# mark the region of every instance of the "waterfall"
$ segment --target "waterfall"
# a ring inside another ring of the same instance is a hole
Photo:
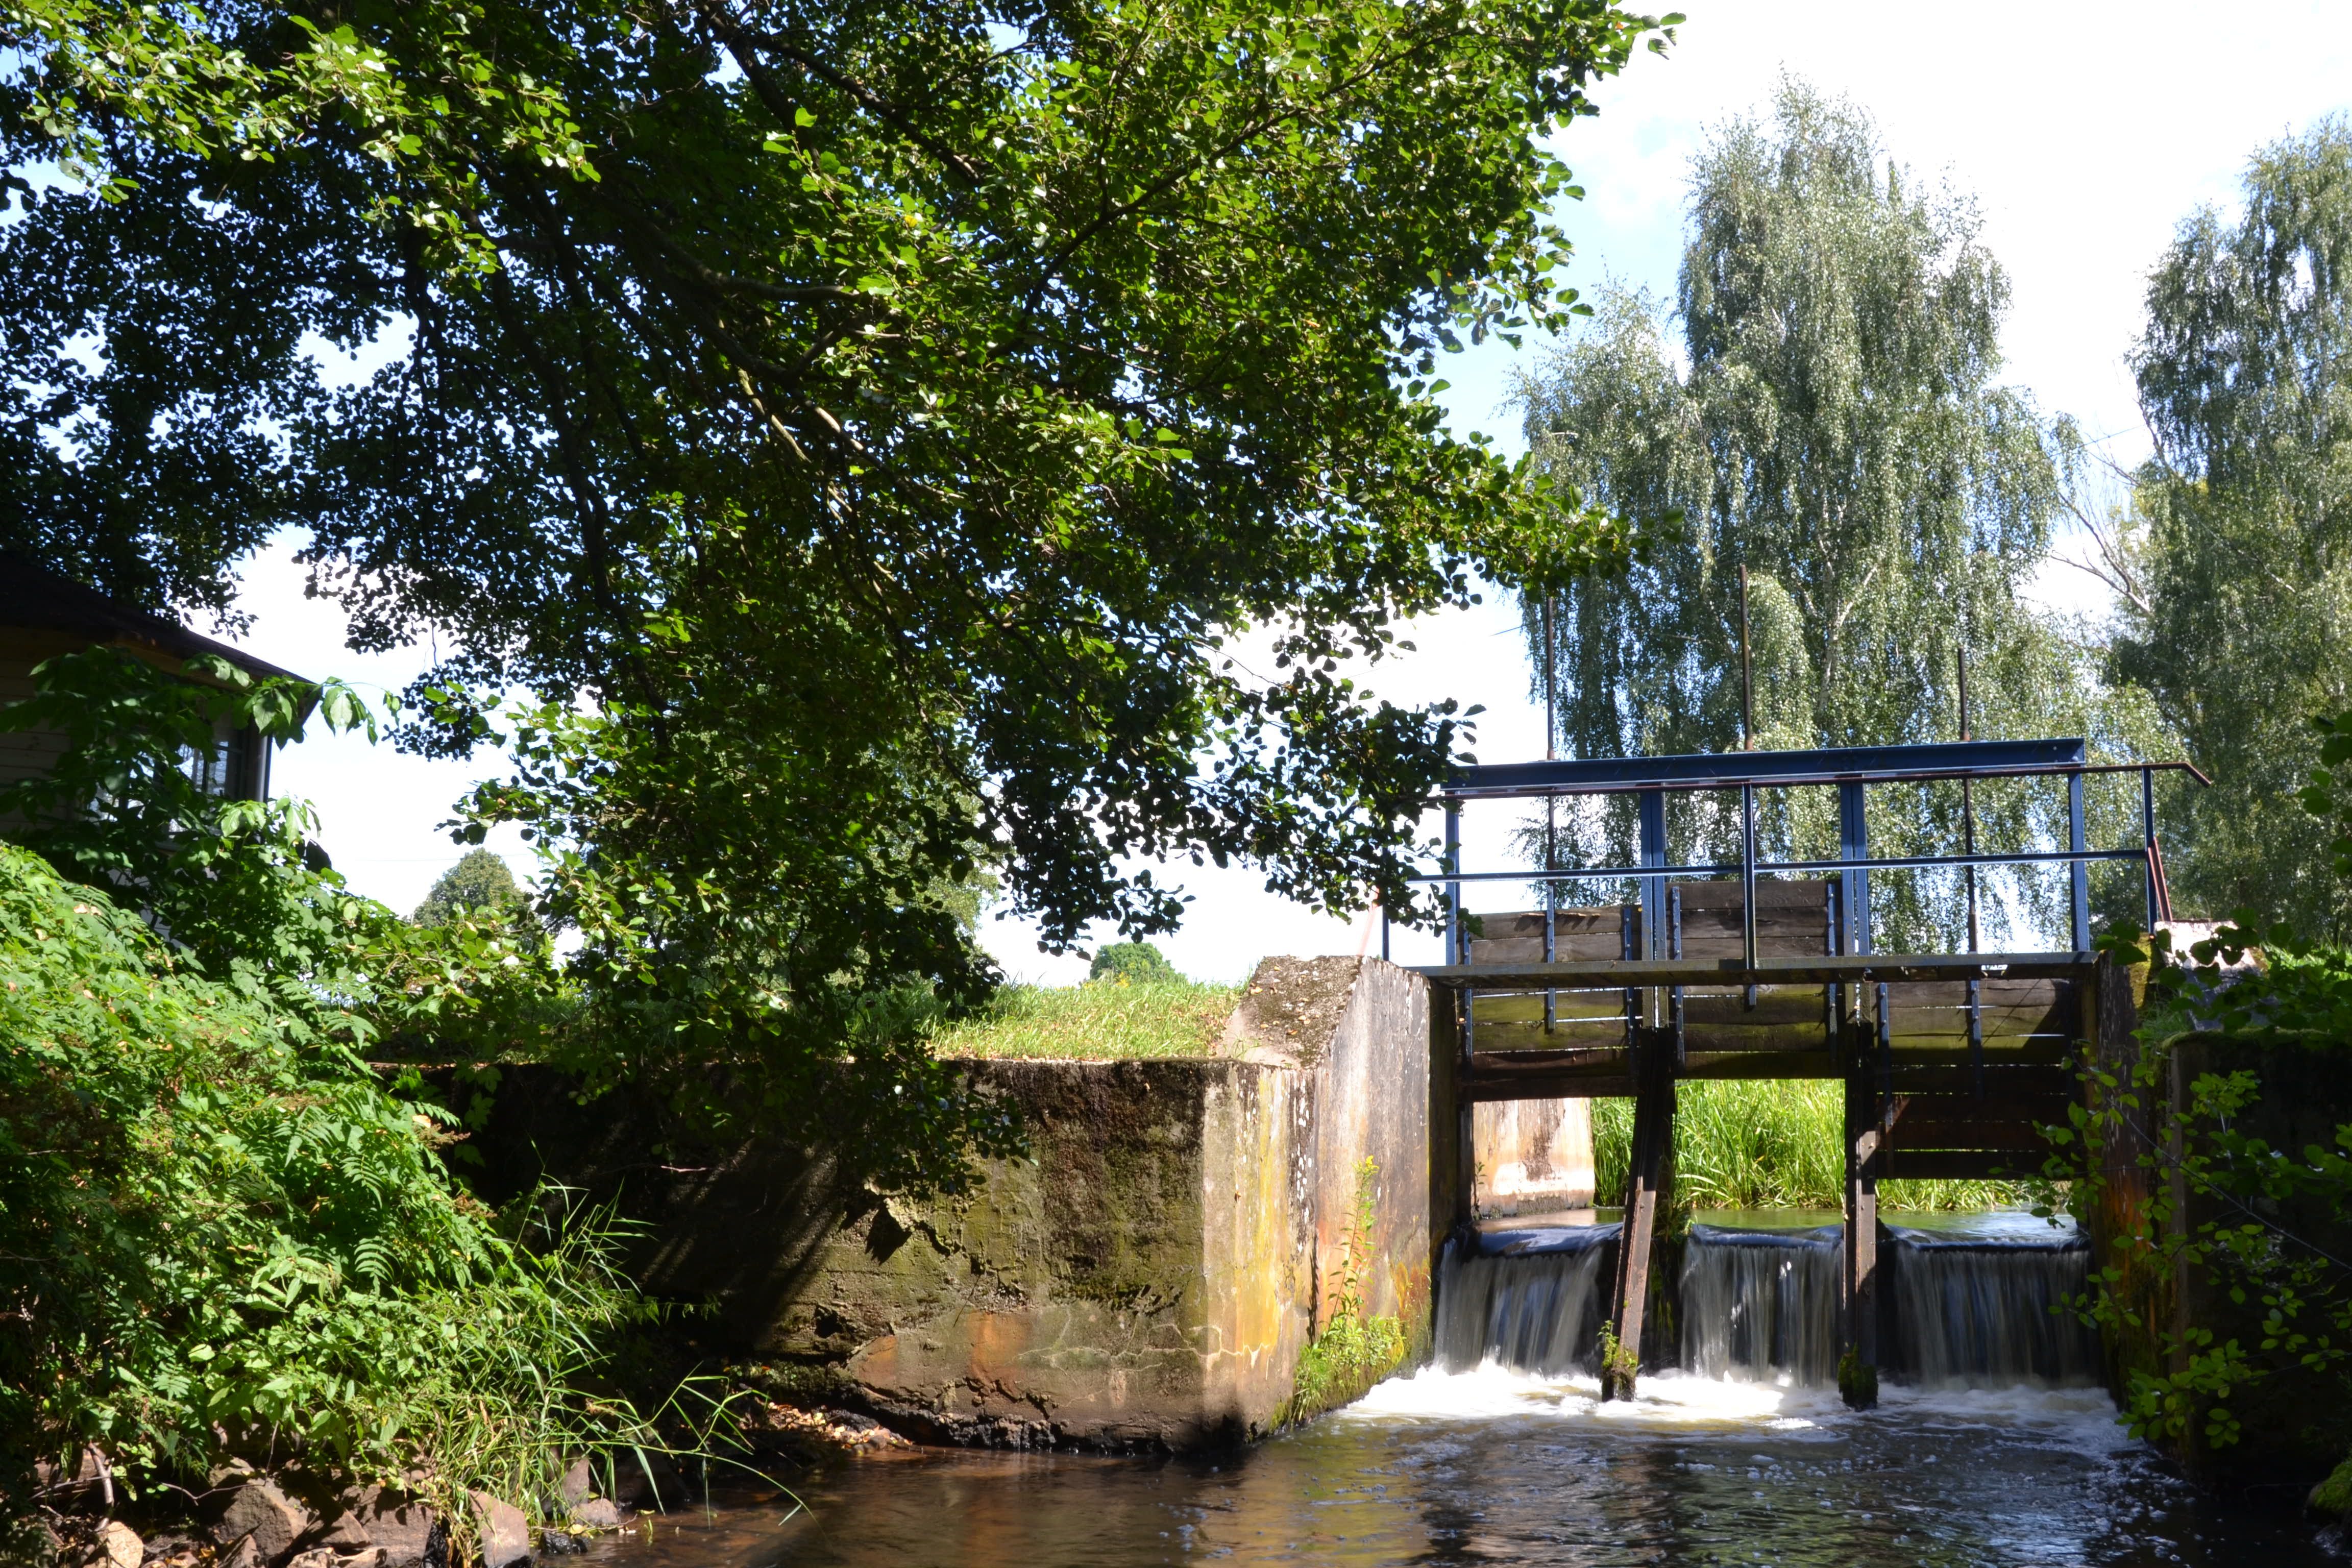
[[[2085,1289],[2090,1252],[2081,1233],[2013,1213],[1908,1216],[1883,1231],[1880,1368],[1892,1380],[1930,1387],[2092,1386],[2103,1381],[2097,1337],[2058,1304]],[[1839,1226],[1759,1230],[1693,1223],[1685,1243],[1677,1303],[1683,1365],[1702,1377],[1830,1387],[1843,1346],[1839,1309],[1843,1238]],[[1618,1226],[1499,1230],[1450,1243],[1440,1268],[1435,1329],[1437,1361],[1447,1372],[1470,1372],[1489,1360],[1516,1371],[1555,1376],[1595,1368],[1599,1325],[1607,1310],[1604,1269],[1620,1231]]]
[[[1943,1227],[1891,1226],[1901,1364],[1906,1378],[1927,1386],[2093,1385],[2103,1380],[2099,1341],[2062,1302],[2086,1289],[2089,1258],[2087,1240],[2071,1226],[2057,1229],[2022,1216],[2007,1216],[2004,1221]]]
[[[1814,1384],[1834,1384],[1840,1346],[1838,1310],[1843,1236],[1838,1226],[1767,1232],[1694,1224],[1688,1231],[1681,1284],[1684,1363],[1699,1374],[1714,1378],[1768,1379]]]
[[[1449,1244],[1441,1268],[1437,1302],[1436,1352],[1447,1371],[1469,1371],[1490,1358],[1515,1370],[1554,1375],[1591,1367],[1594,1364],[1601,1310],[1601,1266],[1620,1227],[1611,1225],[1494,1232]]]

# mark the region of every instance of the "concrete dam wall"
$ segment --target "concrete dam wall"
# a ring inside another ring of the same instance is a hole
[[[1020,1108],[1030,1139],[1027,1157],[986,1163],[970,1195],[923,1202],[843,1188],[824,1154],[763,1140],[681,1152],[624,1096],[582,1104],[551,1069],[509,1069],[476,1144],[485,1156],[484,1194],[501,1200],[548,1178],[620,1203],[647,1230],[634,1271],[646,1289],[671,1300],[717,1303],[697,1331],[705,1352],[823,1369],[864,1409],[919,1439],[1005,1446],[1183,1450],[1242,1442],[1307,1414],[1295,1401],[1300,1357],[1351,1286],[1365,1317],[1396,1319],[1412,1361],[1426,1354],[1438,1251],[1457,1212],[1458,1126],[1451,1107],[1452,1016],[1420,977],[1381,960],[1266,959],[1253,977],[1213,1058],[1109,1061],[971,1060],[963,1070]],[[1546,1160],[1570,1161],[1557,1125],[1531,1122],[1524,1134]],[[1479,1162],[1490,1170],[1528,1158],[1499,1145]]]

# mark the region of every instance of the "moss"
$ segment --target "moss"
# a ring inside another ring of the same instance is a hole
[[[2313,1489],[2306,1499],[2306,1510],[2314,1514],[2332,1519],[2343,1519],[2352,1514],[2352,1457],[2348,1457]]]
[[[1837,1368],[1838,1384],[1843,1400],[1851,1408],[1861,1410],[1874,1408],[1878,1402],[1879,1391],[1877,1367],[1861,1361],[1858,1348],[1849,1345],[1842,1356]]]
[[[1404,1362],[1408,1346],[1402,1321],[1391,1316],[1364,1319],[1343,1315],[1334,1319],[1300,1355],[1291,1397],[1277,1424],[1284,1426],[1302,1422],[1358,1399]]]

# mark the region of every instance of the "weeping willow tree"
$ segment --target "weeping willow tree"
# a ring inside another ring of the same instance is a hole
[[[1672,318],[1645,291],[1608,291],[1589,328],[1517,388],[1537,461],[1624,516],[1668,527],[1665,542],[1629,575],[1588,581],[1525,606],[1538,694],[1549,678],[1559,747],[1578,757],[1725,751],[1742,745],[1741,568],[1748,570],[1756,746],[1798,748],[1958,739],[1958,659],[1969,652],[1977,738],[2086,735],[2100,753],[2128,753],[2153,736],[2146,700],[2097,684],[2088,632],[2040,616],[2021,595],[2048,543],[2080,447],[2070,422],[2043,417],[2025,393],[1994,384],[2008,286],[1965,197],[1908,184],[1860,109],[1784,80],[1768,123],[1738,119],[1718,130],[1694,163],[1687,241]],[[1873,847],[1883,854],[1958,849],[1960,805],[1956,785],[1873,791]],[[1875,918],[1888,939],[1950,942],[1963,935],[1966,916],[1952,879],[1923,873],[1874,879]],[[2063,786],[2042,783],[1978,787],[1979,846],[2063,843]],[[1767,853],[1835,854],[1835,802],[1830,791],[1770,792],[1760,804]],[[1703,795],[1670,802],[1669,829],[1677,857],[1736,856],[1736,804]],[[1561,821],[1551,837],[1565,866],[1632,853],[1632,809],[1622,802]],[[2063,881],[2048,871],[1996,878],[1995,912],[2050,931]],[[2096,790],[2096,830],[2121,838],[2126,791]],[[2101,904],[2137,908],[2137,876],[2101,878]]]
[[[2190,216],[2149,279],[2147,326],[2135,367],[2156,454],[2137,478],[2137,517],[2107,553],[2125,625],[2116,648],[2120,669],[2149,688],[2217,787],[2179,800],[2167,827],[2185,910],[2221,916],[2244,905],[2342,940],[2352,931],[2352,900],[2326,848],[2332,831],[2296,798],[2320,763],[2311,716],[2352,706],[2352,122],[2337,118],[2260,151],[2246,171],[2243,210],[2233,222],[2209,207]]]

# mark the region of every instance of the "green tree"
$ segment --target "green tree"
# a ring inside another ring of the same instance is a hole
[[[2142,709],[2094,687],[2088,637],[2041,619],[2020,597],[2044,549],[2076,443],[2067,422],[2042,418],[2025,394],[1993,384],[2008,286],[1966,199],[1906,183],[1862,110],[1785,79],[1768,124],[1737,119],[1718,130],[1694,163],[1689,230],[1676,303],[1682,342],[1670,348],[1654,300],[1612,290],[1591,325],[1519,388],[1538,461],[1629,519],[1680,521],[1680,533],[1622,576],[1596,576],[1524,600],[1538,691],[1549,669],[1566,754],[1596,756],[1737,750],[1741,743],[1740,570],[1748,571],[1757,746],[1799,748],[1958,739],[1957,660],[1968,649],[1977,736],[2088,735],[2102,752],[2128,752],[2148,729]],[[1951,942],[1963,932],[1960,907],[1946,884],[1891,876],[1874,880],[1888,934]],[[1874,814],[1881,853],[1958,847],[1958,792],[1937,786]],[[1769,846],[1834,856],[1834,800],[1811,790],[1762,803]],[[1984,846],[2053,835],[2063,792],[1979,789]],[[1737,811],[1703,797],[1671,816],[1677,853],[1736,854]],[[1563,825],[1565,855],[1630,855],[1631,808]],[[2055,879],[2028,880],[2046,910]]]
[[[2156,455],[2138,478],[2137,519],[2113,556],[2124,628],[2115,648],[2118,671],[2147,688],[2217,784],[2173,805],[2166,839],[2183,909],[2219,918],[2242,906],[2342,939],[2352,917],[2344,882],[2330,869],[2323,826],[2294,804],[2319,761],[2309,714],[2340,710],[2352,698],[2352,123],[2335,118],[2258,153],[2246,172],[2243,211],[2233,223],[2209,207],[2188,218],[2149,280],[2147,325],[2135,368]]]
[[[320,586],[350,605],[362,647],[433,632],[449,657],[411,693],[406,741],[446,751],[510,737],[520,769],[468,802],[466,832],[518,821],[547,854],[546,908],[577,926],[607,1068],[707,1095],[718,1062],[764,1089],[724,1099],[832,1125],[848,1110],[912,1106],[922,1058],[871,1036],[876,1000],[910,985],[967,1005],[994,981],[952,907],[985,849],[1012,904],[1065,947],[1098,919],[1135,937],[1174,925],[1181,900],[1131,858],[1253,862],[1276,889],[1322,907],[1408,909],[1421,803],[1465,739],[1451,704],[1411,711],[1373,699],[1341,664],[1388,651],[1396,618],[1472,598],[1473,567],[1506,583],[1554,581],[1622,555],[1619,530],[1440,426],[1438,357],[1471,338],[1564,321],[1563,237],[1544,214],[1570,185],[1543,143],[1655,24],[1600,0],[1361,0],[1306,15],[1234,5],[936,5],[359,4],[322,33],[267,5],[118,14],[69,0],[16,0],[7,156],[19,166],[68,150],[112,199],[47,189],[0,237],[8,297],[45,301],[3,354],[21,429],[79,421],[40,483],[112,496],[94,458],[180,431],[83,340],[211,342],[241,314],[348,346],[398,318],[405,348],[364,384],[331,392],[280,339],[222,358],[224,418],[266,405],[284,439],[249,454],[263,476],[220,540],[262,518],[303,520]],[[1235,627],[1283,628],[1264,679],[1224,657]],[[520,687],[535,702],[494,720],[490,695]]]
[[[1117,984],[1149,984],[1181,980],[1181,975],[1152,942],[1137,941],[1107,944],[1097,950],[1090,963],[1089,981]]]
[[[445,924],[462,914],[477,911],[493,916],[521,905],[524,898],[503,858],[485,848],[469,849],[451,868],[437,879],[410,918],[419,927]]]

